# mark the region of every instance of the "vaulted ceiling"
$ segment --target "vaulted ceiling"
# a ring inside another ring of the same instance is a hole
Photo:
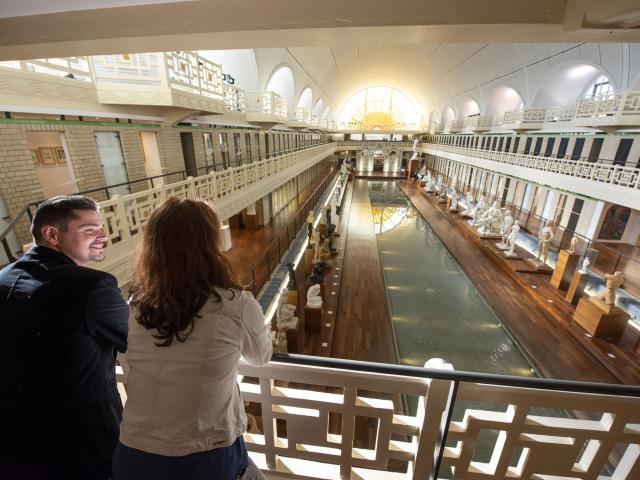
[[[481,1],[442,0],[278,0],[196,1],[144,0],[61,0],[54,2],[24,0],[6,3],[0,10],[0,60],[25,58],[171,50],[210,50],[242,48],[255,49],[256,88],[264,88],[275,68],[284,65],[292,67],[296,82],[296,98],[308,84],[314,90],[314,102],[320,97],[335,110],[360,89],[372,85],[390,85],[407,93],[422,111],[441,111],[449,105],[457,112],[463,102],[474,99],[484,111],[495,87],[502,85],[515,89],[527,105],[532,103],[552,71],[572,63],[598,66],[609,75],[617,88],[639,87],[640,51],[636,42],[640,40],[640,5],[637,0],[492,0]]]

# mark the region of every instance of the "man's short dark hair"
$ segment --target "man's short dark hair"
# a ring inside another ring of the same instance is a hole
[[[57,196],[46,200],[38,205],[31,226],[31,232],[37,245],[42,241],[41,229],[44,225],[54,225],[63,231],[67,230],[68,222],[76,217],[75,210],[89,210],[98,211],[100,206],[92,199],[88,197],[80,195],[74,195],[70,196]]]

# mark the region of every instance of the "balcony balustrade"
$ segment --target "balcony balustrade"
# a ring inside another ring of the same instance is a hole
[[[221,66],[201,57],[195,52],[166,52],[154,53],[94,56],[90,58],[100,103],[113,104],[155,105],[181,107],[215,113],[222,113],[226,111]]]
[[[63,58],[49,58],[28,60],[16,61],[6,61],[0,62],[0,67],[3,67],[32,72],[45,74],[89,82],[93,82],[89,60],[89,57],[67,57]]]
[[[196,198],[208,201],[216,207],[221,220],[225,220],[261,198],[279,186],[333,153],[335,149],[335,143],[315,146],[307,149],[289,153],[220,171],[215,171],[196,177],[192,177],[123,196],[116,195],[108,200],[100,202],[100,207],[104,220],[105,232],[107,236],[105,261],[95,265],[96,268],[110,272],[117,277],[121,285],[127,282],[130,277],[129,267],[131,256],[143,225],[153,210],[168,197],[173,196],[180,198]]]
[[[269,91],[267,92],[245,92],[245,96],[247,113],[247,120],[259,123],[272,123],[274,124],[287,122],[287,104],[285,100],[274,92]]]
[[[640,210],[640,169],[631,167],[609,164],[598,163],[537,155],[527,155],[519,153],[504,152],[457,146],[451,146],[436,144],[426,144],[427,153],[438,155],[441,152],[447,152],[531,169],[596,182],[595,188],[599,184],[604,184],[615,187],[614,193],[619,203]],[[600,193],[589,189],[587,185],[582,185],[587,190],[583,192],[575,192],[596,196]],[[565,190],[570,187],[565,184],[557,187]],[[572,188],[581,188],[581,185],[577,183]],[[604,201],[612,197],[603,197]]]
[[[244,113],[246,110],[245,94],[242,90],[232,85],[224,83],[223,87],[225,104],[228,111],[238,113]]]
[[[401,479],[468,478],[479,479],[514,478],[593,478],[627,480],[640,478],[640,387],[539,379],[459,372],[440,360],[431,360],[422,368],[283,354],[275,354],[272,362],[260,368],[241,363],[238,380],[250,425],[245,441],[251,457],[269,478],[287,477],[314,479]]]

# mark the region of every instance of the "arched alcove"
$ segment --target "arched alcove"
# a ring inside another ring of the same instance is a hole
[[[273,72],[265,88],[266,91],[271,91],[279,95],[287,101],[289,108],[293,108],[294,102],[295,86],[295,82],[292,70],[287,66],[281,66]]]
[[[461,103],[459,112],[459,120],[463,120],[468,117],[478,115],[480,114],[480,108],[477,102],[473,99],[467,99]]]
[[[434,111],[431,111],[429,115],[429,120],[428,122],[430,126],[433,122],[439,123],[440,121],[440,117],[438,113]]]
[[[484,115],[501,115],[505,112],[522,109],[523,104],[523,100],[521,95],[513,88],[506,86],[499,86],[492,90],[488,97]]]
[[[321,114],[323,106],[323,100],[321,97],[316,103],[314,106],[312,113],[314,116],[318,116],[318,118]]]
[[[607,79],[611,78],[599,67],[591,64],[570,62],[555,68],[545,77],[539,89],[534,98],[533,105],[539,107],[546,106],[569,105],[575,103],[586,94],[590,86],[598,79],[604,75]],[[614,88],[616,87],[609,80],[609,84]]]
[[[448,106],[444,108],[441,118],[442,119],[442,123],[444,124],[450,120],[454,120],[456,119],[456,115],[452,107]]]
[[[312,95],[313,97],[312,91],[310,87],[306,87],[299,96],[298,101],[296,106],[305,108],[310,113],[312,106]]]

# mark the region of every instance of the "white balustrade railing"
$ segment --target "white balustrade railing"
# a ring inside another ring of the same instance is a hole
[[[137,54],[105,55],[89,57],[94,74],[95,80],[98,85],[103,83],[148,86],[160,86],[167,85],[167,77],[162,53],[141,53]]]
[[[570,121],[574,118],[576,109],[576,105],[565,105],[563,106],[550,107],[546,109],[545,122],[559,122]]]
[[[311,119],[310,113],[306,108],[302,107],[297,107],[295,110],[293,119],[298,122],[309,123],[310,123],[310,117]]]
[[[443,151],[481,158],[498,162],[546,171],[609,184],[640,190],[640,169],[631,167],[609,164],[596,163],[583,161],[516,153],[494,151],[465,147],[434,144],[427,144],[426,147]]]
[[[369,150],[379,148],[398,148],[413,149],[413,143],[406,141],[393,141],[355,140],[349,140],[347,141],[338,141],[337,144],[338,147],[355,147],[369,149]]]
[[[88,82],[93,82],[88,57],[65,57],[63,58],[48,58],[28,60],[4,61],[0,63],[0,67],[4,67],[27,71],[52,75],[58,77],[65,77]]]
[[[170,84],[172,87],[181,89],[207,97],[222,100],[224,96],[222,74],[222,67],[206,59],[195,52],[183,51],[165,52],[164,57]]]
[[[306,161],[319,155],[327,156],[334,152],[335,143],[321,145],[236,167],[231,167],[222,171],[216,171],[197,177],[190,177],[184,180],[126,195],[116,196],[108,200],[100,202],[100,208],[104,219],[105,231],[107,238],[107,253],[110,248],[137,235],[153,210],[168,197],[173,196],[181,198],[198,198],[209,202],[214,205],[233,194],[240,194],[255,183],[264,181],[288,170],[304,166]]]
[[[640,469],[640,401],[638,387],[624,387],[473,374],[448,370],[404,369],[393,366],[294,356],[300,364],[272,362],[262,368],[241,364],[239,382],[243,399],[247,406],[250,428],[244,438],[253,460],[266,472],[286,472],[293,477],[320,479],[388,479],[467,478],[482,479],[511,478],[595,478],[628,480],[637,479]],[[599,476],[607,471],[610,476]]]
[[[246,109],[248,113],[255,113],[268,114],[287,118],[287,102],[274,92],[269,91],[267,92],[245,92]]]
[[[225,83],[223,86],[225,106],[226,106],[227,110],[234,112],[245,112],[246,110],[245,94],[242,90],[232,85]]]

